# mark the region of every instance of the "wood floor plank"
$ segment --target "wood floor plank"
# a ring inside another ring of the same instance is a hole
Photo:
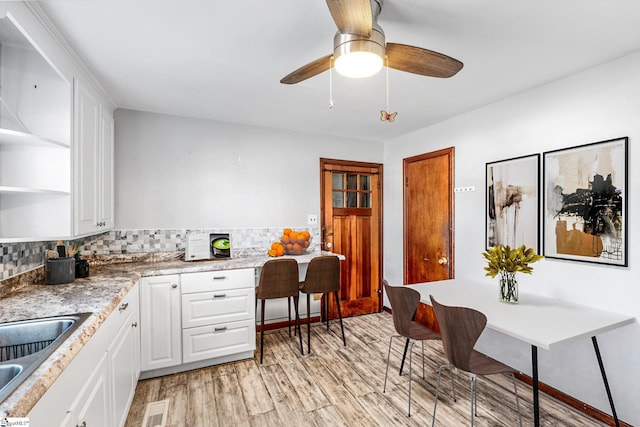
[[[260,372],[260,370],[254,360],[249,360],[236,363],[236,371],[246,406],[249,416],[254,416],[258,414],[274,411],[275,407]]]
[[[256,358],[139,382],[125,427],[140,427],[147,403],[170,398],[169,427],[264,426],[411,426],[431,424],[438,368],[446,362],[440,341],[428,341],[425,345],[425,379],[422,378],[420,343],[414,346],[413,361],[411,417],[407,417],[408,395],[408,364],[399,376],[399,368],[404,347],[404,339],[393,339],[387,391],[382,392],[390,336],[395,333],[391,316],[387,312],[344,319],[347,347],[343,345],[339,322],[332,321],[329,333],[324,324],[316,323],[311,327],[312,352],[306,352],[306,324],[302,330],[306,353],[301,357],[298,337],[289,337],[287,329],[268,331],[265,335],[264,363],[259,365],[259,350]],[[518,425],[511,379],[502,374],[478,379],[478,415],[474,420],[477,427]],[[438,404],[436,426],[444,427],[469,425],[470,397],[468,373],[454,372],[457,401],[453,402],[449,372],[444,370]],[[573,409],[568,407],[541,393],[540,398],[542,427],[565,427],[600,426],[598,422]],[[533,425],[532,387],[517,380],[524,426]]]
[[[220,425],[225,426],[231,425],[236,426],[250,426],[249,419],[242,392],[237,376],[234,374],[217,376],[213,377],[215,401],[217,412],[217,417]]]

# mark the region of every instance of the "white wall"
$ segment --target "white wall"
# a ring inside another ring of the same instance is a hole
[[[306,226],[308,213],[320,214],[320,180],[319,161],[321,157],[382,163],[383,143],[285,131],[126,110],[117,110],[115,114],[116,126],[115,167],[116,229],[159,228],[244,228],[289,226],[296,227]]]
[[[526,298],[526,293],[538,293],[560,299],[640,316],[640,223],[637,219],[640,206],[637,189],[640,185],[640,152],[637,148],[640,140],[640,52],[558,81],[385,143],[384,255],[385,277],[392,283],[402,283],[402,158],[451,146],[455,147],[455,186],[476,186],[476,192],[455,193],[455,245],[456,277],[480,279],[497,289],[497,279],[484,278],[484,259],[480,254],[484,249],[485,163],[624,136],[629,136],[629,180],[627,190],[629,241],[629,267],[611,267],[592,264],[546,259],[534,265],[533,276],[519,276],[521,299]],[[608,413],[610,411],[590,339],[585,339],[549,352],[539,350],[540,380]],[[602,335],[598,338],[619,418],[634,425],[640,425],[640,412],[637,405],[640,400],[640,326],[636,323]],[[500,334],[486,331],[479,344],[482,350],[530,374],[530,347]]]

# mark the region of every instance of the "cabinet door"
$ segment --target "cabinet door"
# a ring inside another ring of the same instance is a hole
[[[98,223],[101,230],[111,230],[114,226],[114,120],[110,113],[103,108],[100,108],[100,128],[101,132],[100,141],[99,159],[100,169],[99,183],[98,218]]]
[[[119,328],[108,349],[113,425],[122,427],[125,423],[129,408],[134,396],[140,369],[140,342],[138,325],[139,321],[138,308],[137,287],[130,292],[131,298],[126,299],[126,305],[121,304],[118,308],[119,313],[111,314],[125,317],[119,323]]]
[[[111,426],[109,414],[109,396],[107,370],[107,354],[103,353],[88,381],[78,396],[72,412],[74,415],[76,426]]]
[[[74,154],[74,192],[73,196],[74,202],[74,231],[75,235],[87,234],[97,230],[98,226],[98,210],[96,193],[98,186],[98,166],[97,162],[99,143],[99,103],[97,99],[77,78],[74,82]]]
[[[141,353],[142,371],[146,371],[173,366],[181,364],[181,337],[180,282],[178,275],[166,275],[168,276],[147,277],[140,280],[141,310]]]

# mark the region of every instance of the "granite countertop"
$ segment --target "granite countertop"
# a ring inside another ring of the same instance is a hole
[[[0,323],[62,315],[90,312],[91,316],[77,329],[6,399],[0,403],[0,416],[24,417],[44,394],[82,348],[141,277],[248,268],[258,268],[271,258],[267,256],[249,257],[219,260],[186,262],[176,257],[139,261],[134,257],[119,256],[118,260],[111,260],[101,265],[92,265],[89,278],[77,279],[72,283],[60,285],[29,284],[0,297]],[[284,257],[296,259],[300,264],[305,264],[315,257],[322,255],[335,255],[344,260],[344,256],[323,251],[316,251],[305,255]]]

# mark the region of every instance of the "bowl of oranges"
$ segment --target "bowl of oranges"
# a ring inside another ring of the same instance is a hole
[[[275,257],[285,255],[301,255],[306,254],[309,250],[312,238],[309,232],[305,230],[301,231],[296,231],[285,227],[279,241],[272,243],[270,249],[267,251],[269,256],[273,256]]]
[[[296,231],[289,228],[285,228],[281,237],[280,236],[280,241],[284,247],[285,253],[289,255],[301,255],[308,252],[311,242],[311,236],[309,232],[305,230],[301,231]]]

